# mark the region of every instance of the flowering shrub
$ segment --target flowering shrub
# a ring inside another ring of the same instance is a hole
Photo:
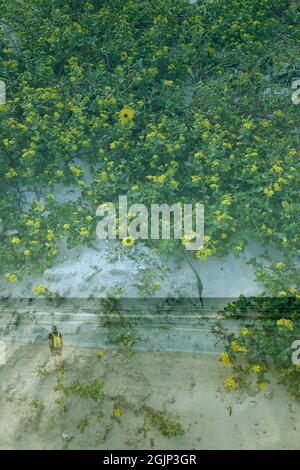
[[[216,331],[225,341],[225,351],[221,353],[220,360],[229,371],[229,376],[225,381],[225,388],[235,390],[241,387],[248,387],[255,382],[258,390],[264,390],[268,383],[268,372],[273,369],[278,375],[280,382],[286,385],[288,389],[296,399],[300,401],[300,361],[293,363],[292,358],[293,351],[292,347],[294,340],[299,340],[300,334],[300,298],[249,298],[241,297],[238,301],[230,304],[220,313],[226,318],[243,318],[247,325],[235,334],[223,328]]]
[[[3,27],[0,31],[1,78],[7,84],[7,105],[0,105],[0,134],[0,267],[7,281],[17,281],[24,273],[53,264],[58,253],[58,240],[66,239],[69,247],[79,244],[91,244],[95,236],[95,208],[101,203],[117,199],[119,194],[126,193],[131,203],[183,202],[204,202],[206,210],[206,244],[197,254],[200,260],[230,251],[239,254],[250,239],[280,248],[284,259],[282,269],[258,269],[258,275],[266,284],[270,293],[284,296],[293,295],[300,283],[294,260],[299,248],[299,108],[291,102],[290,85],[300,67],[297,51],[299,10],[299,2],[284,0],[234,0],[202,1],[192,5],[186,0],[107,0],[101,1],[63,0],[17,0],[13,3],[0,0]],[[59,197],[63,187],[68,187],[78,199]],[[135,243],[129,238],[122,243],[129,248]]]

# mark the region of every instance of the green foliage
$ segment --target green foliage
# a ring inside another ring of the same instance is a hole
[[[44,364],[38,363],[36,367],[36,372],[38,377],[45,377],[49,375],[50,373],[50,371],[46,368]]]
[[[160,411],[148,406],[144,408],[146,420],[147,418],[150,424],[158,430],[165,436],[169,438],[183,435],[185,431],[184,430],[181,424],[170,419],[168,415],[164,412]],[[139,429],[139,433],[145,434],[147,431],[147,426],[144,422],[144,425]]]
[[[241,297],[237,302],[231,303],[220,313],[227,318],[238,319],[243,318],[244,325],[239,332],[234,333],[223,327],[216,331],[225,343],[225,350],[221,355],[221,359],[226,367],[230,367],[231,375],[225,382],[226,388],[233,389],[240,387],[248,387],[255,381],[259,389],[263,390],[269,381],[267,377],[270,370],[275,371],[280,381],[296,399],[300,399],[299,391],[300,387],[300,364],[293,364],[292,359],[293,350],[292,345],[295,340],[299,339],[300,333],[300,298],[249,298]]]
[[[107,342],[110,344],[114,344],[122,347],[131,348],[134,344],[137,338],[136,332],[134,328],[139,320],[133,319],[129,316],[123,315],[121,309],[120,298],[123,290],[120,288],[115,288],[108,291],[105,298],[102,301],[102,314],[101,321],[102,325],[108,329]]]
[[[84,433],[89,424],[89,422],[88,418],[84,418],[78,423],[77,428],[77,430],[81,431],[80,432],[80,433]]]
[[[30,404],[34,409],[40,412],[42,411],[44,407],[43,403],[39,400],[35,399],[36,400],[32,400]]]
[[[65,238],[69,247],[79,244],[91,244],[95,237],[95,210],[99,203],[117,200],[119,194],[127,193],[130,203],[175,202],[204,202],[206,209],[206,246],[197,254],[202,261],[213,254],[222,254],[231,250],[238,255],[250,238],[280,248],[291,264],[299,246],[299,108],[291,103],[291,84],[299,70],[299,3],[287,0],[232,0],[204,1],[192,5],[186,0],[129,0],[79,1],[17,0],[13,3],[0,0],[1,22],[6,26],[0,30],[1,77],[7,84],[7,104],[0,106],[1,121],[0,140],[0,266],[7,280],[13,282],[27,272],[53,265],[58,254],[58,242]],[[297,288],[297,273],[285,265],[279,277],[271,280],[268,269],[266,282],[272,294]],[[78,199],[58,198],[58,188],[69,188]],[[280,285],[286,268],[289,274],[283,290]]]
[[[102,400],[105,396],[103,391],[104,381],[95,379],[95,380],[88,384],[84,384],[77,380],[69,385],[65,385],[62,381],[58,381],[57,385],[55,389],[57,391],[62,391],[66,397],[73,395],[77,395],[82,398],[88,399],[92,399],[94,401]]]

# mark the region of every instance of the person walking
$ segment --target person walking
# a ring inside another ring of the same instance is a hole
[[[48,336],[48,342],[51,354],[54,358],[54,360],[55,368],[59,367],[58,366],[62,361],[62,354],[63,344],[62,335],[58,330],[55,324],[52,328],[52,330]]]

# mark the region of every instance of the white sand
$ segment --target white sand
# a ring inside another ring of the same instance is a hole
[[[121,243],[117,241],[104,242],[99,240],[90,248],[81,246],[68,250],[62,243],[60,254],[54,267],[47,270],[39,275],[29,275],[19,282],[11,283],[2,279],[0,281],[0,297],[24,298],[33,297],[32,287],[42,283],[53,293],[58,293],[65,298],[75,298],[104,297],[109,289],[118,287],[123,289],[122,297],[135,298],[176,296],[183,297],[198,297],[196,278],[183,256],[175,255],[164,258],[160,257],[152,250],[138,243],[135,249],[129,252],[121,248]],[[211,257],[204,262],[196,261],[197,266],[203,285],[203,296],[207,298],[228,298],[237,297],[242,294],[247,295],[257,295],[263,291],[263,286],[255,281],[255,270],[253,266],[246,263],[250,258],[257,257],[266,250],[254,244],[249,244],[246,248],[245,253],[238,258],[230,254],[222,258]],[[161,281],[161,287],[151,295],[141,289],[143,275],[150,271],[156,273],[152,279]],[[273,260],[280,259],[280,254],[272,250],[268,250]],[[158,276],[164,272],[161,280]]]
[[[65,411],[54,401],[62,395],[53,390],[58,373],[53,370],[52,359],[46,346],[7,344],[7,364],[0,366],[1,405],[0,410],[0,449],[60,449],[68,445],[68,449],[151,449],[205,449],[300,449],[300,408],[281,386],[272,383],[267,391],[254,396],[236,392],[224,393],[223,380],[231,371],[222,366],[216,358],[179,353],[135,353],[131,358],[127,352],[107,351],[102,359],[96,358],[95,350],[67,348],[64,356],[70,369],[65,373],[64,382],[69,383],[77,379],[86,383],[98,378],[105,381],[104,389],[106,396],[102,403],[97,404],[91,400],[72,396],[67,399]],[[143,408],[144,404],[168,412],[173,419],[180,421],[185,430],[184,436],[167,439],[159,431],[150,428],[146,438],[136,432],[143,423]],[[82,434],[76,428],[79,422],[87,417],[89,425]],[[119,418],[112,417],[112,409],[116,403],[124,414]],[[37,376],[37,364],[51,372],[45,376]],[[96,414],[103,411],[103,418],[97,423]]]

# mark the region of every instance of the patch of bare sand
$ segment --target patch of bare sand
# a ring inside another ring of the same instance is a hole
[[[60,371],[54,369],[53,361],[46,346],[7,344],[7,363],[0,367],[0,389],[1,393],[0,420],[0,449],[9,449],[165,449],[299,449],[300,407],[276,382],[270,385],[273,395],[262,392],[252,398],[246,394],[224,392],[223,382],[228,373],[215,357],[194,355],[185,353],[161,353],[118,351],[107,350],[102,358],[98,358],[95,350],[85,349],[65,348],[64,357],[66,366]],[[67,397],[60,391],[54,390],[58,383],[69,385],[77,380],[86,384],[97,379],[104,381],[104,399],[97,401],[74,394]],[[161,411],[172,421],[180,422],[185,431],[184,435],[170,438],[163,435],[145,419],[145,406]],[[113,416],[113,408],[119,408],[123,414],[119,417]]]

